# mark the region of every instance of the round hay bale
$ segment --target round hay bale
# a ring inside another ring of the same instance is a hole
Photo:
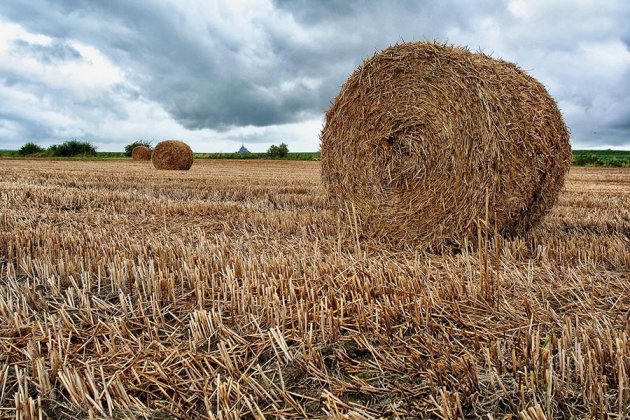
[[[146,146],[140,145],[133,148],[131,156],[133,161],[146,161],[151,160],[151,149]]]
[[[193,153],[190,147],[186,144],[177,140],[166,140],[157,144],[152,154],[152,161],[155,168],[161,170],[189,170],[193,163]]]
[[[395,45],[369,58],[350,76],[327,112],[321,136],[322,178],[332,202],[358,226],[361,234],[384,238],[391,241],[434,247],[477,240],[480,228],[484,235],[495,231],[506,236],[525,233],[539,222],[555,203],[572,160],[568,132],[555,102],[540,83],[513,64],[462,48],[425,42]]]

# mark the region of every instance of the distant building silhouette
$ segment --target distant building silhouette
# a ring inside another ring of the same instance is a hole
[[[240,149],[235,153],[239,154],[249,154],[251,153],[243,144]]]

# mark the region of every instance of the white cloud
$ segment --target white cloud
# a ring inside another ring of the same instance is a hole
[[[29,42],[44,44],[48,44],[53,39],[47,36],[39,34],[34,34],[27,31],[19,25],[14,23],[0,21],[0,53],[5,53],[10,46],[12,41],[18,39],[22,39]]]

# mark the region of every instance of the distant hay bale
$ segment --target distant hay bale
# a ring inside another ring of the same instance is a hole
[[[151,160],[151,149],[146,146],[140,145],[133,148],[131,156],[133,161],[146,161]]]
[[[341,212],[358,220],[360,233],[396,242],[420,244],[432,247],[478,239],[478,226],[483,231],[487,214],[489,230],[508,236],[525,233],[539,222],[555,203],[572,159],[567,128],[555,103],[541,84],[513,64],[462,48],[425,42],[394,45],[365,61],[348,79],[326,114],[325,124],[321,134],[322,178],[332,200]]]
[[[193,163],[193,153],[190,147],[186,144],[177,140],[166,140],[159,143],[155,148],[152,154],[152,161],[155,168],[162,170],[189,170]]]

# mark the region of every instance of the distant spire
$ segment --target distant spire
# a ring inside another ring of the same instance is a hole
[[[242,143],[242,145],[240,149],[235,153],[239,154],[248,154],[252,153],[244,146],[244,143]]]

